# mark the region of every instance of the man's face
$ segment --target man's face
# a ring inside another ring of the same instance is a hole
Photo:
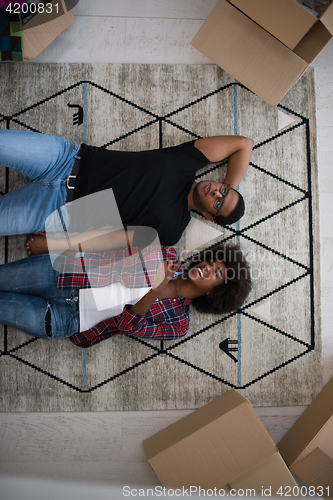
[[[222,208],[219,210],[215,208],[217,199],[222,201],[223,197],[220,190],[223,184],[213,181],[202,181],[197,183],[193,191],[193,199],[196,207],[207,219],[212,220],[217,213],[220,215],[227,216],[233,211],[238,201],[238,193],[231,188],[225,198]]]

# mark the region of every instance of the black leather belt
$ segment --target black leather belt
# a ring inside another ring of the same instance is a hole
[[[72,202],[74,198],[74,194],[76,178],[78,174],[80,165],[81,153],[81,147],[77,154],[79,158],[75,158],[73,166],[71,173],[67,178],[67,193],[66,202]]]

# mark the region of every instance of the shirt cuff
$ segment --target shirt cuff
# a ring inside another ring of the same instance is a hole
[[[144,323],[145,319],[145,317],[141,315],[132,312],[131,310],[133,306],[129,304],[126,304],[122,313],[120,321],[118,325],[119,329],[122,330],[132,329],[141,323]]]

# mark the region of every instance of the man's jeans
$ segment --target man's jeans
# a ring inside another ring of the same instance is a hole
[[[31,233],[45,231],[45,220],[50,214],[64,205],[66,201],[67,187],[66,180],[72,169],[76,155],[80,146],[74,142],[60,137],[31,132],[11,130],[0,130],[0,164],[10,167],[24,175],[28,183],[0,197],[0,236]],[[63,230],[62,226],[54,228],[55,232]]]
[[[0,322],[23,331],[33,336],[41,338],[61,338],[68,337],[79,331],[79,309],[78,290],[70,289],[57,289],[56,285],[58,273],[53,269],[49,254],[41,254],[0,266]],[[47,335],[45,322],[46,314],[49,309],[51,316],[52,336]]]

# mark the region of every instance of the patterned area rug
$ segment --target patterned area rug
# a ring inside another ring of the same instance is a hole
[[[239,223],[224,229],[195,215],[177,246],[188,255],[217,242],[229,241],[238,242],[251,262],[254,287],[242,311],[221,317],[199,314],[191,310],[190,332],[180,341],[149,341],[118,336],[88,349],[77,348],[69,340],[49,341],[33,339],[11,328],[1,327],[1,411],[78,411],[180,409],[199,407],[230,388],[235,388],[257,406],[278,406],[310,403],[321,387],[321,364],[318,214],[314,77],[312,71],[307,72],[276,109],[271,107],[215,66],[36,64],[13,64],[2,67],[0,80],[3,96],[0,106],[0,127],[36,131],[61,135],[73,140],[111,149],[142,150],[170,146],[196,138],[222,134],[237,134],[252,137],[255,143],[251,164],[240,188],[247,204],[246,214]],[[23,257],[23,237],[2,238],[0,259],[4,262]],[[22,184],[23,178],[1,167],[1,190],[6,191]],[[210,178],[221,181],[226,166],[213,164],[198,172],[198,179]]]

